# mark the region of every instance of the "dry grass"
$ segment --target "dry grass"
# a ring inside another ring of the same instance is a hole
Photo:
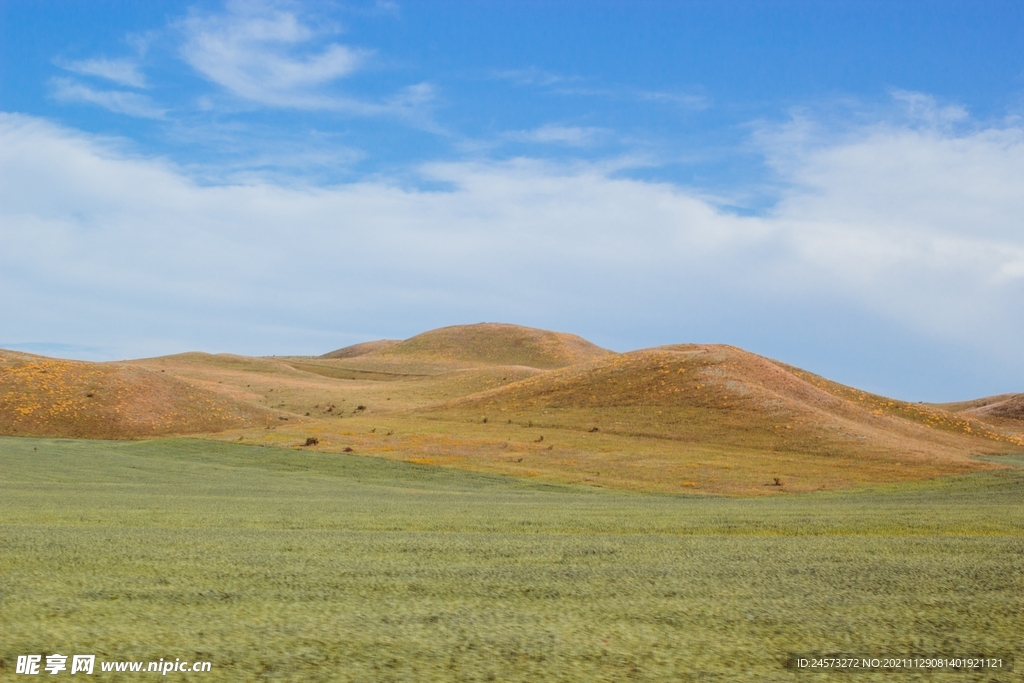
[[[429,331],[380,350],[376,355],[389,356],[417,356],[446,361],[471,362],[500,365],[518,365],[546,369],[562,367],[599,358],[605,358],[614,354],[575,335],[497,323],[482,323],[474,325],[456,326]]]
[[[566,457],[531,467],[539,473],[564,470],[563,462],[585,463],[594,481],[632,488],[756,493],[848,486],[873,481],[894,481],[958,473],[986,467],[972,456],[1018,449],[1022,441],[979,421],[860,392],[731,347],[717,346],[676,346],[635,352],[547,373],[508,386],[422,410],[420,414],[445,422],[483,422],[526,427],[547,436],[535,448],[570,447]],[[764,487],[779,478],[781,486]]]
[[[88,438],[120,438],[217,431],[248,425],[269,424],[276,416],[254,405],[232,400],[221,393],[210,391],[177,377],[127,364],[101,364],[61,360],[0,350],[0,435],[34,435]]]
[[[961,403],[947,404],[939,407],[960,413],[985,419],[993,418],[1001,420],[1016,420],[1024,422],[1024,394],[1004,394]]]
[[[634,490],[679,493],[720,493],[744,495],[781,495],[786,493],[856,487],[882,482],[910,481],[997,467],[968,459],[947,460],[937,457],[915,461],[875,454],[852,453],[825,456],[795,451],[766,452],[714,444],[684,444],[656,438],[587,433],[538,426],[458,423],[384,415],[353,418],[340,422],[319,421],[281,426],[270,430],[237,430],[220,434],[213,438],[262,445],[301,448],[307,436],[315,436],[320,443],[311,449],[321,452],[348,452],[420,464],[453,467],[464,470],[532,478],[545,481]],[[782,485],[773,485],[777,477]]]
[[[357,344],[345,347],[320,356],[320,358],[351,358],[382,350],[399,343],[399,340],[376,340]]]

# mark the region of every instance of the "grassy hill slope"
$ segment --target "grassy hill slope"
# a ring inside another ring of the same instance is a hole
[[[64,360],[0,350],[0,435],[63,436],[85,438],[121,438],[211,432],[245,426],[270,424],[277,416],[263,408],[231,399],[222,393],[208,390],[180,378],[123,363],[94,363]]]
[[[414,356],[437,360],[500,365],[518,365],[543,369],[563,367],[577,363],[611,356],[615,354],[574,335],[512,325],[492,323],[446,327],[429,331],[398,343],[379,349],[374,355],[395,357]]]
[[[224,354],[187,353],[128,362],[134,365],[180,377],[214,392],[227,394],[233,399],[287,414],[292,421],[304,418],[337,418],[363,412],[370,414],[394,413],[431,405],[510,383],[544,371],[521,366],[514,367],[441,361],[412,357],[381,357],[374,354],[350,358],[293,357],[252,358]]]
[[[1014,435],[1024,441],[1024,393],[997,395],[969,401],[935,405],[940,409],[955,413],[966,419],[981,421],[992,428],[1008,434]]]
[[[336,359],[351,358],[386,349],[396,344],[401,343],[397,340],[376,340],[348,346],[322,355],[320,358],[329,359]]]
[[[704,477],[706,487],[721,490],[723,477],[737,477],[720,470],[746,466],[771,483],[771,471],[782,473],[783,482],[828,483],[830,467],[838,481],[849,471],[874,469],[875,475],[897,479],[953,473],[986,466],[972,459],[975,455],[1019,449],[1023,442],[978,420],[862,392],[733,347],[712,345],[677,345],[634,352],[549,372],[500,388],[421,410],[421,415],[443,421],[487,421],[530,428],[661,441],[663,478],[698,485],[699,476],[686,477],[682,466],[694,459],[707,463],[707,454],[694,456],[692,450],[710,448],[731,452],[732,465],[721,463]],[[615,467],[639,467],[626,452]]]
[[[970,416],[982,418],[991,418],[1015,420],[1024,420],[1024,394],[1018,393],[1016,394],[1005,394],[983,398],[965,402],[945,404],[940,406],[948,410]]]

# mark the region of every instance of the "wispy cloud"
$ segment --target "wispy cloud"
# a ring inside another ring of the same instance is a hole
[[[626,86],[597,84],[581,76],[560,74],[533,67],[525,69],[502,70],[491,72],[490,78],[508,81],[518,86],[542,88],[556,94],[568,96],[597,97],[623,101],[640,101],[661,103],[696,111],[709,108],[712,103],[709,97],[699,93],[665,90],[647,90]]]
[[[619,101],[650,102],[673,106],[692,111],[701,111],[709,108],[712,103],[710,99],[704,95],[680,92],[662,91],[655,91],[616,86],[606,87],[589,86],[584,84],[568,84],[555,86],[552,91],[558,94],[568,96],[596,97]]]
[[[945,126],[965,121],[969,118],[969,114],[965,108],[956,104],[940,104],[933,96],[923,93],[898,89],[893,89],[891,94],[895,102],[902,106],[905,113],[910,119],[919,121],[934,126]]]
[[[567,82],[581,80],[577,77],[566,76],[532,67],[525,69],[516,69],[500,70],[491,72],[491,78],[510,81],[516,85],[545,87]]]
[[[507,132],[502,138],[512,141],[548,144],[559,144],[577,147],[583,147],[592,145],[607,137],[610,132],[606,129],[595,127],[580,127],[549,124],[530,130]]]
[[[399,3],[393,0],[376,0],[375,5],[375,9],[379,12],[388,14],[397,15],[400,13],[400,7]]]
[[[156,105],[149,97],[133,92],[113,90],[98,90],[74,80],[66,78],[53,78],[50,82],[52,96],[59,101],[92,104],[109,110],[113,112],[141,118],[160,119],[165,118],[166,110]]]
[[[100,77],[114,82],[120,85],[137,88],[147,88],[146,80],[140,69],[139,65],[135,60],[127,59],[117,59],[95,58],[85,60],[71,61],[57,60],[56,64],[66,70],[83,75]]]
[[[334,43],[315,49],[308,48],[317,34],[292,13],[261,4],[250,5],[236,2],[229,5],[229,13],[222,15],[192,15],[181,24],[186,38],[181,53],[188,63],[207,78],[242,98],[267,105],[303,108],[325,108],[342,103],[322,91],[321,87],[354,73],[370,53]]]
[[[372,100],[343,92],[338,83],[364,69],[373,51],[332,42],[323,44],[325,33],[309,25],[288,5],[266,2],[236,2],[228,2],[226,12],[219,14],[194,13],[177,25],[184,37],[180,52],[185,61],[204,77],[241,99],[270,107],[336,112],[362,116],[390,116],[428,131],[443,132],[430,116],[430,105],[434,98],[434,87],[428,83],[412,84],[388,96]],[[384,2],[381,11],[397,11],[397,7]]]
[[[695,111],[707,109],[712,105],[711,99],[705,95],[689,93],[658,91],[637,90],[626,93],[639,100],[664,103]]]

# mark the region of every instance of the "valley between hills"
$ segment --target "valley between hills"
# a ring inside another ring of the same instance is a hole
[[[0,435],[94,439],[140,439],[179,436],[372,457],[561,483],[664,493],[769,495],[910,481],[1003,468],[998,456],[1024,451],[1024,394],[1011,394],[946,405],[908,403],[845,386],[794,367],[726,345],[679,344],[623,353],[604,350],[574,335],[493,323],[435,329],[403,341],[385,340],[360,344],[315,357],[259,357],[196,353],[111,363],[73,361],[0,350]]]

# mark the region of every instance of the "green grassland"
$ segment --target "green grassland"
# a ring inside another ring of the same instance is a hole
[[[751,498],[646,494],[556,484],[362,457],[184,439],[130,442],[0,438],[0,680],[18,680],[13,665],[18,654],[95,653],[99,660],[191,659],[214,662],[211,674],[168,674],[169,680],[236,681],[846,681],[846,674],[797,673],[783,666],[790,652],[911,653],[1007,653],[1024,655],[1024,471],[1021,467],[863,489]],[[1021,674],[856,674],[856,680],[1022,681]],[[97,674],[99,680],[137,680],[140,674]]]

